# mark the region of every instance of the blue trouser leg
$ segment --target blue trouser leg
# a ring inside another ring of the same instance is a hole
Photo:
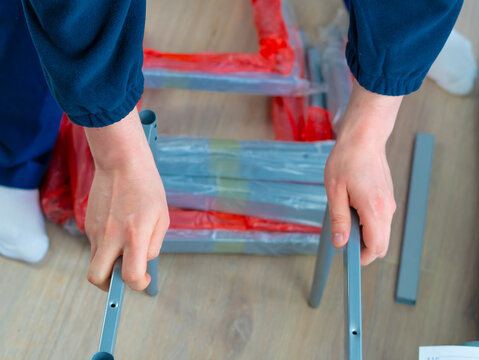
[[[37,188],[48,165],[51,152],[57,136],[62,113],[60,108],[50,93],[43,75],[41,66],[29,33],[24,16],[20,0],[0,0],[0,185],[28,189]]]

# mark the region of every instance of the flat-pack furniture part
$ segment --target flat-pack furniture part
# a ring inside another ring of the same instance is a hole
[[[105,313],[102,329],[99,348],[98,352],[92,357],[92,360],[114,360],[113,354],[116,340],[122,306],[125,285],[122,276],[122,256],[115,261],[112,272]],[[153,112],[147,111],[142,113],[141,119],[146,138],[150,146],[155,141],[156,135],[156,118]],[[158,257],[147,262],[147,271],[151,278],[150,283],[145,291],[148,295],[153,296],[157,295],[158,291]]]
[[[302,45],[299,31],[292,21],[291,7],[286,0],[257,0],[252,2],[254,18],[258,34],[260,50],[258,54],[222,53],[174,54],[164,53],[151,49],[144,49],[144,62],[143,71],[146,87],[159,88],[171,88],[271,95],[305,95],[309,90],[309,83],[302,74],[302,54]]]
[[[248,231],[281,232],[279,233],[298,233],[317,234],[321,231],[321,227],[305,225],[288,222],[283,222],[254,217],[228,213],[209,211],[194,210],[188,209],[177,209],[169,206],[170,223],[169,230],[183,229],[192,230],[226,230],[243,232]]]
[[[122,263],[122,258],[120,257],[115,262],[111,278],[105,313],[98,352],[92,357],[92,360],[112,360],[114,359],[113,355],[116,339],[122,306],[124,290],[125,285],[121,275]]]
[[[361,241],[359,219],[357,212],[351,208],[351,230],[347,245],[343,248],[345,309],[345,349],[346,359],[351,360],[362,360],[362,321],[361,298],[361,266],[360,261]],[[319,244],[313,281],[309,299],[309,303],[311,307],[316,308],[319,306],[327,280],[335,250],[332,244],[329,209],[327,210],[323,221],[324,225]]]
[[[114,360],[113,354],[119,325],[125,287],[122,277],[122,256],[115,261],[112,273],[106,306],[98,352],[92,357],[92,360]],[[158,272],[158,258],[157,258],[148,262],[148,273],[151,277],[150,283],[145,292],[151,296],[155,296],[157,294]]]
[[[416,136],[410,182],[405,225],[397,285],[396,294],[396,301],[408,305],[415,305],[417,298],[420,274],[421,260],[427,211],[428,197],[434,147],[434,135],[423,133],[418,133]]]
[[[327,202],[325,187],[321,185],[258,181],[246,181],[237,179],[206,177],[167,176],[162,176],[169,206],[200,210],[226,212],[264,218],[268,219],[315,226],[321,226],[321,222]]]
[[[324,83],[321,66],[321,51],[319,47],[311,47],[306,50],[306,54],[308,74],[310,79],[311,85],[317,87]],[[316,92],[310,96],[309,102],[310,106],[325,108],[326,106],[326,94],[323,92]]]
[[[291,182],[314,184],[324,184],[324,169],[328,156],[334,145],[334,141],[299,142],[283,141],[259,141],[211,139],[198,137],[158,135],[158,140],[152,147],[156,164],[162,176],[166,175],[200,177],[217,177],[250,180],[257,180]]]
[[[323,37],[327,39],[327,43],[321,48],[321,73],[324,79],[324,84],[326,88],[326,107],[329,113],[332,126],[335,134],[338,131],[347,106],[352,89],[353,79],[351,74],[344,54],[345,50],[347,29],[347,25],[342,18],[346,15],[340,11],[337,15],[333,22],[322,31]]]
[[[307,233],[276,232],[254,231],[209,230],[170,229],[167,233],[164,240],[161,251],[163,253],[213,253],[232,254],[277,255],[311,255],[317,252],[319,241],[319,234]]]
[[[202,177],[184,177],[162,176],[167,194],[167,198],[170,205],[203,210],[221,210],[236,213],[246,212],[252,215],[258,214],[263,218],[272,218],[284,216],[288,218],[295,218],[297,223],[304,223],[308,225],[320,225],[326,205],[326,195],[323,187],[318,185],[271,182],[255,182],[263,185],[256,185],[257,191],[250,192],[244,185],[240,186],[244,181],[226,178],[220,181]],[[237,252],[241,253],[281,255],[288,254],[310,254],[315,252],[318,242],[318,235],[304,233],[251,231],[245,232],[222,230],[206,230],[176,229],[167,231],[162,249],[165,252],[215,252],[226,253]],[[156,146],[156,116],[152,111],[142,110],[140,116],[146,134],[152,134],[148,138],[151,147]],[[263,202],[246,201],[252,193],[261,198]],[[263,146],[276,146],[275,142],[266,142]],[[301,205],[295,208],[294,199]],[[302,144],[301,149],[312,145]],[[199,189],[203,189],[204,195],[199,194]],[[206,152],[207,147],[198,146]],[[177,180],[175,185],[172,180]],[[278,216],[278,210],[282,211]]]
[[[326,108],[328,91],[333,90],[339,87],[333,83],[330,87],[324,80],[323,71],[323,62],[327,62],[336,64],[339,60],[345,62],[343,53],[335,52],[326,57],[323,53],[323,48],[318,45],[314,46],[310,46],[305,35],[302,41],[304,45],[304,49],[303,53],[296,52],[298,57],[303,57],[304,61],[301,63],[302,69],[310,83],[309,96],[303,96],[299,97],[291,96],[273,97],[272,115],[276,140],[299,141],[313,141],[333,139],[333,131],[331,123],[331,113]],[[343,95],[339,101],[342,105],[346,99]],[[346,69],[344,76],[348,76],[350,70]],[[338,80],[342,81],[344,77],[339,77]],[[335,79],[329,76],[328,80]],[[351,82],[350,78],[345,80]]]

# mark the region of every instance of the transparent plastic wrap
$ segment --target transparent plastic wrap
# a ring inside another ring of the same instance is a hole
[[[174,175],[210,177],[221,177],[241,179],[278,181],[323,184],[324,176],[324,167],[328,156],[334,144],[334,141],[308,142],[248,141],[222,140],[183,136],[171,136],[159,135],[158,140],[152,149],[158,169],[162,175]]]
[[[218,75],[199,71],[186,73],[181,71],[148,68],[144,68],[143,73],[145,80],[145,87],[152,88],[167,88],[210,91],[264,95],[280,95],[303,94],[308,92],[309,86],[308,81],[295,75],[284,76],[275,74],[251,73],[242,73],[222,75]]]
[[[145,79],[145,86],[155,88],[171,88],[228,92],[273,95],[299,95],[306,94],[309,90],[309,83],[301,72],[301,63],[303,56],[297,56],[297,50],[302,47],[298,29],[293,23],[290,8],[286,0],[252,0],[255,25],[257,29],[260,51],[256,54],[232,53],[214,53],[180,54],[165,53],[152,49],[145,49],[143,71]]]
[[[345,47],[347,36],[347,17],[345,11],[343,10],[338,12],[334,21],[328,26],[320,30],[320,37],[328,39],[322,51],[322,72],[327,90],[326,101],[326,106],[329,113],[334,132],[337,133],[351,93],[353,83],[351,74],[345,58]]]
[[[201,210],[209,210],[239,214],[315,226],[320,226],[327,203],[326,192],[324,186],[319,185],[261,181],[208,177],[167,176],[162,176],[167,196],[167,201],[170,206]]]
[[[63,115],[58,137],[54,147],[49,167],[42,181],[40,188],[40,202],[43,212],[50,221],[63,225],[72,231],[77,227],[80,232],[84,232],[85,215],[89,192],[93,180],[94,172],[93,160],[83,128],[69,121],[66,115]]]
[[[297,57],[303,59],[298,63],[301,72],[305,77],[309,79],[310,85],[309,96],[290,96],[274,97],[272,104],[272,116],[274,127],[276,140],[289,141],[321,141],[333,139],[333,134],[331,125],[329,112],[325,109],[326,104],[325,95],[325,85],[321,73],[321,59],[318,47],[311,48],[307,47],[306,36],[301,32],[302,41],[297,43],[303,46],[296,48],[295,52]]]
[[[236,214],[197,214],[192,217],[192,213],[182,215],[187,217],[189,223],[205,223],[205,215],[215,224],[221,223],[230,230],[233,217],[237,227],[239,223],[250,225],[242,230],[255,229],[282,231],[319,231],[318,222],[309,219],[321,219],[325,200],[324,188],[319,185],[286,183],[282,182],[250,181],[217,177],[185,177],[164,175],[163,180],[169,196],[171,206],[182,207],[187,204],[191,209],[214,210],[233,213],[237,210]],[[52,155],[51,164],[40,187],[42,208],[47,218],[72,230],[78,228],[80,232],[84,232],[84,223],[89,191],[94,173],[94,165],[83,128],[71,123],[65,115],[61,124],[59,136]],[[305,219],[297,221],[301,224],[312,225],[317,228],[309,228],[294,224],[285,224],[269,221],[277,219],[284,222],[291,222],[304,215]],[[253,147],[261,148],[261,142],[250,142]],[[298,144],[299,148],[306,148],[313,144]],[[257,218],[240,217],[241,215],[251,215]],[[230,225],[225,224],[226,220]]]
[[[274,97],[272,105],[272,116],[275,134],[275,139],[281,141],[293,141],[298,142],[323,141],[333,139],[333,134],[328,111],[319,106],[307,106],[307,97]]]
[[[169,207],[170,223],[170,229],[208,230],[221,229],[221,230],[279,232],[306,233],[312,233],[319,234],[322,228],[317,226],[302,225],[289,222],[283,222],[255,217],[229,213],[209,211],[200,211],[196,210],[173,208]]]
[[[247,232],[220,230],[169,230],[166,235],[161,250],[164,253],[235,253],[265,255],[287,255],[300,254],[304,255],[316,253],[319,242],[319,234],[268,232],[253,231]]]

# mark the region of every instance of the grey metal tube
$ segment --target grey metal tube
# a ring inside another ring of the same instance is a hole
[[[111,278],[110,286],[101,336],[99,348],[99,352],[92,357],[92,360],[101,360],[114,359],[113,355],[120,315],[125,285],[121,275],[122,263],[122,258],[120,257],[115,262]]]
[[[315,309],[319,306],[327,280],[335,250],[332,244],[331,239],[330,218],[328,206],[325,211],[319,245],[316,260],[313,282],[308,304]]]
[[[142,110],[139,114],[142,124],[144,132],[151,150],[152,150],[153,154],[155,153],[155,147],[157,136],[157,124],[156,115],[153,111],[149,110]],[[153,296],[157,295],[158,291],[158,257],[148,262],[147,267],[147,271],[151,278],[150,284],[148,286],[145,291],[148,295]]]
[[[158,265],[159,259],[157,256],[156,258],[149,261],[147,265],[147,271],[149,275],[150,273],[151,279],[150,283],[148,286],[145,291],[148,295],[153,296],[157,295],[158,291]]]
[[[345,339],[346,353],[349,360],[362,360],[362,326],[361,303],[361,270],[360,257],[361,247],[359,218],[357,212],[351,208],[351,230],[348,242],[344,250],[343,257],[345,280],[344,290],[345,289],[346,321],[345,326],[346,335]]]
[[[423,133],[418,133],[416,136],[412,168],[410,180],[405,227],[404,231],[396,294],[396,301],[408,305],[415,305],[417,297],[420,274],[421,259],[423,247],[423,241],[427,211],[429,187],[433,157],[434,143],[434,135]]]

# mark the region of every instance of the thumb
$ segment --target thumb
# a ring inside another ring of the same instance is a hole
[[[345,187],[334,187],[336,188],[327,190],[328,204],[330,216],[331,228],[331,237],[333,246],[337,248],[343,247],[347,242],[349,237],[351,225],[351,216],[350,211],[349,198]]]

